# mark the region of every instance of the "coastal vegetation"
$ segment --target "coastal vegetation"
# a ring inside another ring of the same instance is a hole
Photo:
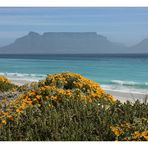
[[[0,76],[0,92],[12,91],[16,88],[18,87],[16,85],[11,83],[10,80],[9,80],[5,77],[4,76]]]
[[[99,85],[99,84],[78,74],[67,72],[57,74],[47,75],[47,79],[20,86],[14,84],[9,80],[3,76],[0,76],[0,140],[3,141],[148,141],[148,102],[140,103],[138,100],[133,103],[128,101],[124,103],[114,99],[112,95],[106,93]]]

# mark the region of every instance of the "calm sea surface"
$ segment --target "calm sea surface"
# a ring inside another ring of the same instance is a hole
[[[129,54],[123,55],[119,54],[99,55],[95,54],[95,55],[91,54],[81,55],[82,54],[74,55],[66,55],[0,55],[0,75],[4,75],[13,80],[18,80],[37,81],[44,78],[47,75],[45,74],[63,72],[68,71],[82,74],[86,77],[91,79],[101,84],[101,86],[107,89],[125,91],[148,92],[148,54],[142,55],[143,54],[137,55]]]

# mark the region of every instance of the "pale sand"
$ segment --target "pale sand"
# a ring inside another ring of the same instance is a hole
[[[31,83],[33,81],[21,80],[17,80],[13,81],[12,79],[12,83],[13,83],[20,86],[26,84]],[[35,82],[35,81],[34,80],[34,82]]]
[[[105,90],[107,94],[108,93],[113,95],[115,99],[120,100],[122,102],[130,101],[131,102],[135,102],[137,100],[141,101],[139,102],[144,102],[145,98],[148,97],[148,92],[147,94],[145,93],[131,92],[122,92],[114,90]]]

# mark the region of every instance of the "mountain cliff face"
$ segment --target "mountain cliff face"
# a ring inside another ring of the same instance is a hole
[[[110,41],[105,37],[97,34],[98,33],[92,32],[48,32],[41,35],[35,32],[30,32],[29,34],[20,38],[16,39],[17,40],[13,43],[9,45],[0,48],[0,53],[13,54],[47,54],[52,54],[71,53],[118,53],[125,52],[129,49],[123,45],[118,43],[114,43]]]

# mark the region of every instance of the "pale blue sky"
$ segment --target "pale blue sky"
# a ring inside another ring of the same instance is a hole
[[[145,38],[148,38],[148,8],[100,8],[72,8],[67,8],[0,8],[0,46],[2,46],[12,42],[17,38],[27,34],[30,31],[34,31],[39,33],[48,32],[97,32],[97,33],[108,37],[112,41],[121,42],[127,45],[132,45],[140,41]]]

